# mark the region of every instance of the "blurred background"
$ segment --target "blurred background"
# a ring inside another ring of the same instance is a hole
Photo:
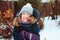
[[[57,37],[59,37],[60,34],[59,33],[60,33],[59,29],[60,30],[59,27],[60,27],[60,0],[0,0],[0,40],[8,39],[7,40],[13,40],[12,33],[13,32],[13,29],[14,27],[13,27],[13,21],[16,16],[17,12],[23,7],[23,5],[25,5],[26,3],[31,3],[34,8],[38,9],[40,13],[40,16],[38,21],[38,25],[41,31],[40,31],[41,37],[40,38],[41,38],[41,40],[59,40],[60,38],[57,38]],[[50,30],[52,30],[52,28],[55,28],[55,29],[53,29],[52,33]],[[52,35],[55,35],[53,37],[51,37]],[[50,35],[50,31],[52,35]],[[56,28],[58,26],[58,28]],[[54,31],[57,30],[57,31]],[[49,32],[46,32],[49,31]],[[47,30],[45,31],[45,30]],[[59,34],[57,35],[57,34]],[[49,35],[47,36],[47,35]],[[49,36],[51,36],[49,37]],[[53,23],[53,24],[52,23]],[[49,25],[49,26],[48,25]],[[51,26],[52,26],[52,27]],[[55,27],[56,26],[56,27]],[[50,27],[51,27],[51,28]],[[46,29],[45,29],[46,28]],[[48,29],[48,30],[47,29]],[[54,32],[54,33],[53,33]],[[56,33],[55,32],[56,32]],[[47,34],[48,33],[48,34]],[[54,33],[55,33],[55,34]],[[56,38],[56,39],[55,39]]]

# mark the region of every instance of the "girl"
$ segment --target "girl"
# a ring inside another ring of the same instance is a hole
[[[34,10],[30,3],[26,3],[28,4],[24,5],[19,13],[18,17],[14,19],[14,22],[13,23],[15,27],[14,26],[14,30],[13,34],[14,40],[39,40],[40,36],[39,35],[39,29],[37,23],[37,17],[38,16],[34,17],[36,15],[33,15],[33,11],[34,13],[33,9],[34,11],[35,9]]]

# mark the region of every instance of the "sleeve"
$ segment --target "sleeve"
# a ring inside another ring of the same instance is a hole
[[[20,33],[21,31],[21,27],[20,26],[18,27],[14,26],[14,32]]]

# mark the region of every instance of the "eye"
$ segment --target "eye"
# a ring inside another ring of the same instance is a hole
[[[27,15],[31,15],[29,14],[27,13]]]

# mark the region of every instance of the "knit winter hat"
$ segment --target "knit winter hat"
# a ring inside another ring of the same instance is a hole
[[[32,15],[33,15],[33,8],[30,3],[27,3],[27,4],[23,6],[19,14],[19,15],[25,12],[27,12]]]

